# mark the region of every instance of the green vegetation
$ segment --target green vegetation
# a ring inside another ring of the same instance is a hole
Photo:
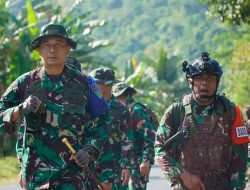
[[[144,73],[139,81],[135,85],[144,97],[143,101],[149,103],[161,115],[163,110],[173,101],[174,97],[181,97],[182,94],[187,92],[185,79],[181,71],[180,60],[186,60],[191,61],[198,56],[204,51],[208,51],[211,57],[219,61],[223,66],[224,73],[221,81],[220,92],[224,92],[243,109],[250,103],[250,97],[245,95],[250,93],[249,88],[246,88],[247,84],[247,76],[249,68],[244,67],[244,75],[241,75],[242,71],[242,67],[235,60],[240,60],[242,65],[248,65],[247,53],[240,53],[241,46],[249,50],[250,34],[249,36],[250,27],[247,21],[249,15],[249,11],[245,11],[249,5],[248,1],[237,1],[235,0],[225,1],[223,8],[237,12],[237,9],[242,10],[237,18],[241,18],[241,22],[221,22],[214,9],[214,17],[209,15],[215,5],[218,9],[222,3],[222,1],[209,0],[200,2],[196,0],[148,0],[137,1],[131,0],[109,0],[104,2],[100,0],[95,1],[86,1],[85,5],[86,9],[90,11],[89,17],[93,19],[101,18],[107,20],[107,25],[100,31],[93,31],[93,37],[101,39],[110,39],[110,44],[109,48],[103,48],[93,53],[103,57],[110,62],[117,68],[123,77],[127,67],[127,60],[131,58],[136,58],[137,62],[143,64]],[[224,20],[228,20],[231,14],[226,11],[222,12],[225,16]],[[143,82],[150,76],[152,76],[148,83]],[[150,93],[153,88],[157,93]],[[155,100],[161,100],[158,105]],[[168,81],[169,77],[174,81]]]
[[[217,0],[202,0],[202,2],[205,2],[209,4],[209,14],[214,15],[219,15],[221,20],[221,21],[225,22],[224,21],[231,23],[238,24],[245,23],[250,24],[250,11],[249,13],[250,6],[250,2],[247,0],[240,0],[242,1],[236,0],[229,0],[225,1]]]
[[[7,86],[17,77],[40,64],[38,53],[30,51],[29,45],[32,39],[37,36],[42,25],[49,22],[64,24],[72,37],[78,41],[78,46],[76,50],[72,51],[72,55],[78,58],[82,64],[83,72],[87,72],[99,66],[108,66],[116,69],[117,77],[128,81],[138,89],[137,99],[147,104],[156,111],[160,118],[164,111],[176,97],[180,97],[189,91],[183,74],[181,70],[181,60],[191,61],[204,51],[208,51],[210,55],[222,64],[224,72],[219,90],[228,96],[244,110],[250,102],[250,89],[249,85],[250,67],[250,61],[249,57],[250,49],[249,1],[241,1],[231,0],[226,2],[222,9],[218,9],[223,1],[209,0],[177,0],[142,0],[138,1],[130,0],[97,0],[93,1],[73,0],[23,0],[19,1],[11,0],[0,0],[0,89],[3,94]],[[6,143],[0,149],[0,155],[15,154],[14,147],[15,142],[10,142],[10,137],[0,135],[0,144]]]
[[[18,179],[19,168],[18,161],[16,157],[7,157],[3,158],[0,158],[0,185],[6,184],[9,183],[16,182]]]

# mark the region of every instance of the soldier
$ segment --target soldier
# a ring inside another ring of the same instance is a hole
[[[101,90],[104,97],[110,107],[109,115],[112,123],[111,132],[109,139],[104,146],[103,153],[98,160],[97,169],[100,173],[99,178],[106,190],[121,190],[122,185],[127,185],[130,175],[130,161],[132,157],[132,149],[131,128],[129,128],[130,120],[130,115],[127,107],[122,104],[113,96],[112,92],[112,88],[113,84],[119,82],[119,81],[115,79],[115,74],[113,70],[108,68],[99,68],[92,71],[90,75],[92,76]]]
[[[69,37],[65,29],[62,25],[48,24],[41,29],[40,35],[31,42],[31,49],[39,52],[43,65],[42,67],[24,74],[16,79],[8,88],[1,98],[0,103],[0,131],[4,131],[9,133],[13,133],[19,125],[20,120],[24,130],[23,143],[20,147],[21,152],[21,186],[26,189],[73,189],[77,190],[85,188],[83,184],[86,177],[86,172],[83,166],[86,166],[90,160],[97,160],[99,156],[99,151],[107,138],[105,125],[108,117],[105,113],[109,107],[105,104],[102,110],[95,110],[92,105],[93,101],[98,102],[99,95],[95,94],[91,91],[91,85],[86,76],[75,70],[65,66],[65,61],[71,49],[76,49],[76,42]],[[69,152],[67,148],[61,141],[65,136],[77,151],[74,155]]]
[[[122,189],[137,190],[144,190],[146,189],[151,166],[154,162],[154,149],[155,129],[151,122],[149,114],[146,111],[144,106],[140,103],[133,100],[132,96],[136,94],[136,90],[124,82],[120,82],[115,85],[113,91],[114,96],[122,103],[128,106],[131,113],[133,124],[134,131],[133,140],[133,149],[134,155],[131,162],[132,167],[131,168],[131,174],[130,181],[128,187]]]
[[[186,74],[188,84],[192,91],[192,94],[183,97],[182,101],[172,104],[166,111],[163,116],[159,127],[157,131],[155,146],[156,159],[160,165],[172,187],[176,190],[188,189],[191,190],[234,190],[242,190],[245,186],[245,176],[247,155],[246,150],[246,145],[249,140],[240,109],[223,95],[217,95],[217,89],[223,72],[217,61],[209,58],[209,53],[202,53],[201,57],[195,60],[190,64],[186,61],[183,62],[183,70]]]
[[[25,127],[24,125],[20,125],[19,129],[18,130],[18,136],[16,144],[16,149],[17,157],[20,162],[19,162],[21,165],[21,161],[23,153],[23,136],[25,131]],[[69,56],[66,59],[65,63],[68,67],[72,67],[71,68],[81,72],[81,65],[79,61],[76,58]],[[21,166],[20,167],[21,169]]]

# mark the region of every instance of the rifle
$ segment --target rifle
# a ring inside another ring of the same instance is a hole
[[[184,128],[176,133],[176,134],[171,137],[164,143],[164,147],[166,150],[170,150],[171,149],[174,142],[176,142],[180,145],[185,143],[183,142],[188,139],[187,138],[189,137],[189,130],[188,128],[190,127],[186,127]]]
[[[98,184],[100,190],[105,190],[105,189],[99,180],[94,173],[89,167],[90,166],[86,165],[84,166],[87,171],[93,179],[95,182],[96,183]],[[63,138],[62,141],[67,147],[69,149],[72,154],[76,154],[76,151],[71,145],[68,141],[67,138]]]

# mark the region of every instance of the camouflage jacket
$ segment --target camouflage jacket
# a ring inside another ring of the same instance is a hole
[[[142,105],[140,104],[135,104],[131,107],[134,109],[130,110],[131,114],[134,131],[133,140],[133,146],[134,158],[136,161],[136,163],[140,163],[143,161],[145,161],[149,160],[153,165],[154,161],[154,147],[155,133],[155,129],[153,125],[151,124],[149,116]]]
[[[42,102],[39,110],[35,113],[26,114],[20,121],[22,122],[20,130],[20,134],[24,134],[23,142],[20,142],[20,152],[18,153],[22,158],[22,178],[29,189],[36,189],[45,184],[55,181],[58,176],[62,175],[66,168],[74,170],[78,173],[82,170],[73,162],[69,162],[70,153],[66,147],[62,142],[62,138],[66,137],[76,150],[80,149],[84,144],[89,143],[101,150],[103,145],[107,138],[108,133],[105,126],[108,125],[107,115],[101,115],[93,121],[90,116],[89,111],[89,95],[90,87],[85,76],[81,75],[80,73],[65,66],[60,80],[56,82],[52,82],[49,78],[43,67],[27,73],[17,78],[9,87],[3,95],[0,101],[0,132],[4,131],[10,133],[14,132],[21,123],[15,122],[10,122],[11,116],[14,108],[24,101],[30,95],[37,96]]]
[[[106,178],[112,178],[113,175],[109,175],[117,172],[117,175],[120,175],[120,169],[126,168],[130,168],[130,161],[132,157],[133,152],[132,151],[132,134],[133,132],[130,125],[131,123],[131,119],[130,114],[126,106],[122,104],[113,96],[108,102],[110,108],[109,115],[111,123],[111,132],[108,141],[104,145],[103,153],[100,157],[98,161],[98,168],[101,172],[100,178],[102,182],[109,180],[111,180]]]
[[[234,104],[230,104],[230,108],[232,111],[236,110],[234,117],[230,114],[219,108],[223,105],[217,100],[213,104],[206,106],[200,106],[194,101],[191,102],[191,111],[197,126],[194,126],[184,113],[184,107],[182,103],[174,103],[167,109],[163,116],[157,131],[155,146],[156,159],[160,165],[169,182],[177,189],[186,189],[181,186],[181,182],[179,178],[182,172],[187,171],[200,177],[207,189],[223,189],[227,187],[229,189],[244,189],[245,183],[246,157],[246,143],[240,144],[232,138],[233,133],[237,128],[242,129],[244,126],[243,120],[239,109]],[[180,149],[176,148],[175,143],[173,143],[172,148],[166,150],[164,146],[165,142],[179,130],[186,127],[190,127],[190,137]],[[220,180],[214,179],[218,176]],[[194,130],[193,127],[200,127]],[[219,185],[215,188],[214,184]],[[230,118],[231,122],[227,119]]]

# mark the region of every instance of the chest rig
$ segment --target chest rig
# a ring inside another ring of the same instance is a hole
[[[65,67],[62,78],[63,87],[63,91],[61,96],[62,102],[62,120],[60,126],[55,126],[60,128],[60,130],[66,129],[73,126],[72,133],[72,135],[77,136],[82,134],[84,127],[85,122],[90,120],[89,114],[86,111],[87,102],[86,91],[86,85],[77,80],[73,73],[72,73]],[[45,72],[44,68],[40,68],[33,71],[31,71],[31,75],[25,87],[26,90],[23,93],[22,97],[23,101],[29,96],[32,95],[38,97],[42,102],[39,109],[36,113],[30,113],[28,117],[25,117],[26,128],[26,132],[36,134],[36,133],[40,134],[43,128],[49,127],[49,123],[46,123],[46,117],[48,117],[48,114],[46,110],[46,105],[48,102],[48,97],[53,95],[52,90],[46,87]],[[53,98],[49,101],[53,102]],[[69,135],[68,133],[62,135]]]
[[[229,165],[229,161],[231,158],[232,151],[231,146],[231,137],[232,117],[229,106],[224,104],[229,104],[230,102],[226,102],[222,97],[218,96],[214,104],[208,112],[201,114],[197,114],[192,105],[193,101],[190,94],[189,96],[184,96],[182,103],[185,110],[185,114],[181,127],[180,125],[181,130],[189,130],[189,137],[182,149],[179,159],[185,169],[196,174],[200,175],[201,170],[200,166],[202,163],[202,168],[211,171],[218,171],[225,172]],[[198,160],[201,163],[197,163]],[[195,156],[195,160],[193,159]]]

